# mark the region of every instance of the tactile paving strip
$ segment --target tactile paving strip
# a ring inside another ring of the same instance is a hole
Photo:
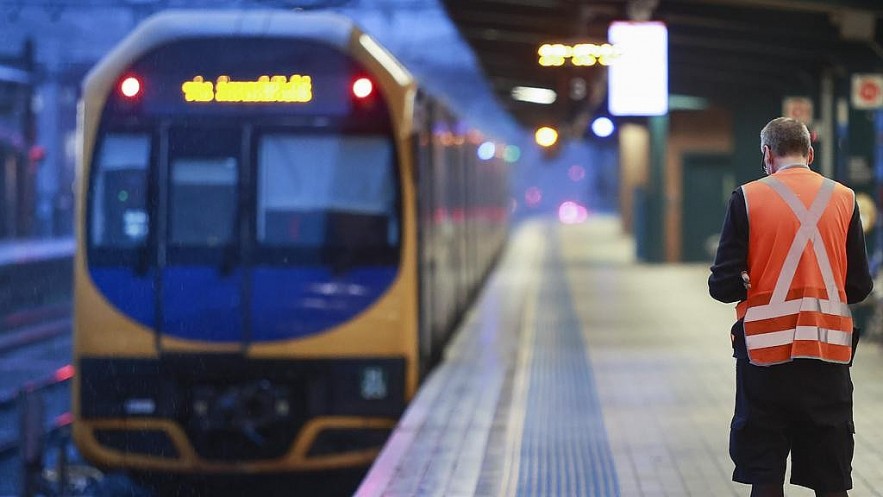
[[[556,233],[550,228],[546,239],[551,243],[544,258],[544,274],[539,293],[532,342],[532,356],[526,388],[524,425],[520,444],[517,483],[515,490],[503,493],[519,497],[540,496],[564,496],[619,497],[619,489],[612,455],[607,438],[601,406],[595,388],[595,381],[563,270]]]

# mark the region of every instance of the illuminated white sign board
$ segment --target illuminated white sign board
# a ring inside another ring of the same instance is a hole
[[[668,111],[668,44],[667,27],[661,22],[617,22],[611,23],[608,32],[608,40],[618,48],[620,55],[608,68],[608,104],[610,113],[617,116],[650,116],[665,115]]]

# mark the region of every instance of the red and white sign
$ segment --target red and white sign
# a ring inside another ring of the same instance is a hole
[[[783,116],[790,117],[795,119],[803,123],[808,127],[812,126],[813,116],[813,103],[812,99],[805,97],[790,96],[783,99]]]
[[[852,106],[857,109],[876,109],[883,108],[883,74],[854,74],[852,77],[852,90],[851,94]]]

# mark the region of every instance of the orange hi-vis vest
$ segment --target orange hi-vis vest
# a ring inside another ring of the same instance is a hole
[[[746,300],[737,305],[737,318],[744,318],[745,340],[751,364],[765,366],[789,362],[796,358],[810,358],[835,363],[850,363],[853,323],[844,288],[847,269],[846,238],[855,203],[853,191],[804,167],[791,167],[764,178],[742,186],[746,205],[749,233],[747,270],[751,285]]]

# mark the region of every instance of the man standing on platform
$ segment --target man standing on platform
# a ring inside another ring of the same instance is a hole
[[[787,457],[791,452],[791,483],[813,489],[818,497],[842,497],[852,488],[851,465],[854,450],[852,400],[853,387],[849,370],[857,339],[848,305],[862,301],[872,289],[858,207],[852,190],[809,169],[814,156],[807,127],[795,119],[780,117],[769,122],[760,133],[762,164],[766,177],[743,185],[732,193],[708,285],[712,297],[725,303],[737,302],[737,321],[731,331],[736,367],[736,403],[730,431],[730,455],[736,466],[732,480],[752,485],[751,497],[783,497]]]

